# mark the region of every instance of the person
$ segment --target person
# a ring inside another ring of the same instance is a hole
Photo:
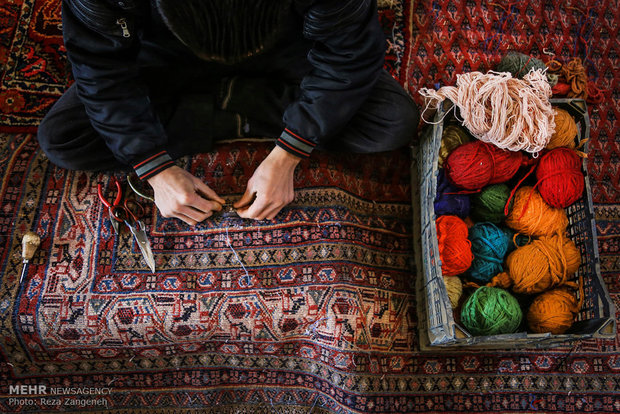
[[[212,150],[216,140],[247,137],[276,137],[274,148],[254,171],[241,198],[234,205],[240,217],[258,220],[271,219],[294,198],[293,171],[315,149],[360,153],[392,150],[407,144],[415,137],[419,116],[418,109],[403,88],[383,69],[386,41],[378,19],[376,0],[62,0],[63,38],[75,81],[59,99],[39,125],[38,141],[51,162],[65,169],[98,171],[131,168],[153,187],[155,203],[164,217],[176,217],[193,226],[220,210],[226,201],[200,179],[174,164],[176,157]]]

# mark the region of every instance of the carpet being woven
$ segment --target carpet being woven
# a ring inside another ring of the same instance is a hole
[[[159,272],[152,275],[128,233],[115,234],[97,196],[97,183],[110,184],[110,175],[65,171],[51,165],[40,149],[33,134],[42,117],[71,81],[62,42],[59,0],[13,0],[0,3],[0,201],[0,412],[32,412],[49,411],[141,413],[205,412],[214,413],[415,413],[620,412],[620,341],[587,340],[551,350],[423,352],[419,351],[414,286],[418,274],[414,266],[410,166],[407,150],[359,157],[317,153],[300,165],[295,175],[296,199],[273,221],[253,222],[222,214],[191,228],[178,221],[164,219],[149,205],[145,217]],[[591,130],[589,169],[596,214],[601,271],[616,307],[620,309],[620,190],[618,167],[620,151],[619,108],[620,5],[617,0],[553,2],[526,1],[503,3],[479,0],[379,1],[380,19],[388,40],[386,67],[420,103],[418,88],[454,84],[457,73],[492,69],[509,49],[563,62],[580,57],[603,100],[589,103]],[[230,200],[240,197],[251,174],[273,144],[253,141],[220,144],[214,152],[178,161],[184,168],[205,179],[214,190]],[[43,240],[34,258],[24,265],[21,258],[21,236],[33,229]],[[16,287],[23,267],[27,266],[24,286]]]

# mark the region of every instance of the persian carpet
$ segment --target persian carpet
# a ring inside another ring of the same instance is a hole
[[[64,171],[49,164],[33,134],[40,119],[70,82],[62,44],[59,0],[11,0],[0,4],[0,200],[0,412],[52,411],[142,413],[202,412],[223,413],[415,413],[620,412],[620,341],[589,340],[551,350],[420,352],[417,343],[414,285],[410,158],[405,150],[357,157],[317,153],[296,170],[296,200],[273,221],[251,222],[232,216],[216,216],[193,228],[163,218],[149,205],[145,216],[159,272],[151,274],[128,233],[115,234],[96,195],[97,183],[109,184],[109,175]],[[490,69],[512,48],[547,60],[581,58],[605,100],[588,105],[592,124],[589,170],[595,204],[602,273],[616,305],[620,309],[619,251],[620,215],[619,153],[619,5],[617,0],[556,2],[457,0],[417,1],[379,0],[380,18],[389,42],[386,67],[420,103],[418,88],[453,84],[459,72]],[[214,152],[180,160],[179,164],[205,180],[229,201],[240,196],[251,173],[271,147],[270,142],[223,143]],[[28,230],[36,230],[43,242],[26,269],[26,283],[16,287],[22,268],[20,237]]]

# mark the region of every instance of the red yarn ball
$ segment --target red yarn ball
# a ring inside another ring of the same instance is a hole
[[[490,184],[502,183],[512,178],[521,166],[528,163],[528,159],[523,153],[503,150],[492,144],[476,140],[458,147],[450,153],[444,164],[447,177],[453,183],[460,188],[468,190],[479,190]]]
[[[564,208],[572,204],[580,198],[583,192],[585,184],[585,180],[581,168],[581,161],[577,154],[571,149],[562,147],[554,149],[542,156],[538,164],[536,171],[537,184],[540,195],[546,203],[556,208]]]
[[[492,177],[489,184],[496,184],[503,183],[511,179],[517,172],[521,166],[526,165],[530,163],[530,159],[521,152],[510,151],[502,149],[492,144],[487,144],[487,147],[494,161],[495,166]]]
[[[436,226],[440,259],[442,264],[442,270],[443,276],[455,276],[463,273],[470,267],[473,260],[473,255],[471,251],[471,243],[468,237],[468,230],[467,226],[463,220],[456,216],[446,215],[439,217],[436,221]]]

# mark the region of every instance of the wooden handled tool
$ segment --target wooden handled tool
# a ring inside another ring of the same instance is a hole
[[[19,282],[21,286],[26,269],[26,264],[33,258],[36,251],[40,244],[40,237],[36,233],[32,232],[27,232],[22,239],[22,252],[23,264],[22,271]]]

